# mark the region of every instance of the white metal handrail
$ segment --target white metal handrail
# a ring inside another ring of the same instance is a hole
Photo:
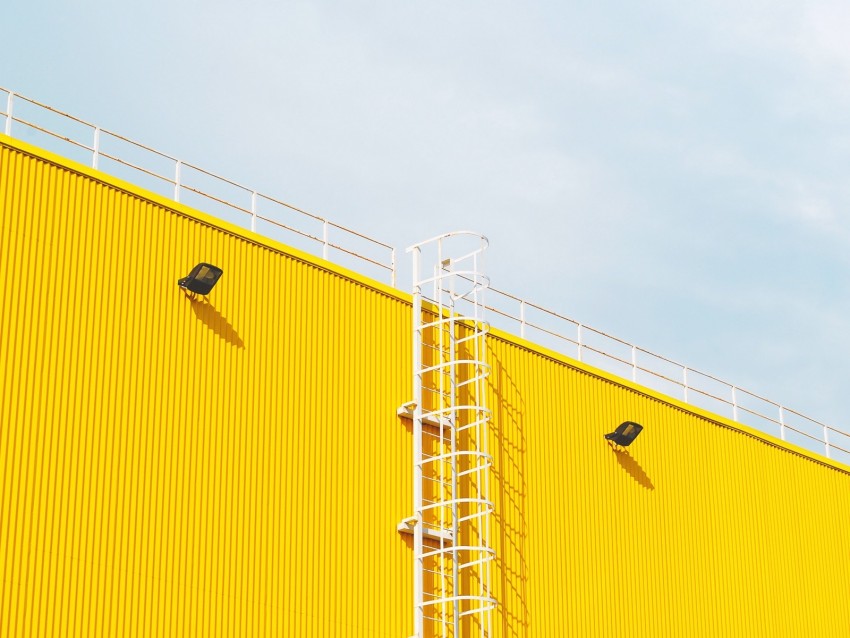
[[[342,256],[352,257],[359,266],[375,266],[395,287],[397,275],[396,248],[364,234],[252,189],[32,99],[0,87],[0,116],[6,136],[17,135],[20,129],[41,134],[87,154],[92,167],[103,170],[103,160],[156,181],[151,189],[177,201],[184,195],[194,195],[223,208],[223,219],[235,214],[237,222],[273,238],[279,230],[289,234],[285,237],[305,239],[309,251],[340,263]],[[642,383],[695,405],[707,408],[835,459],[850,464],[850,434],[732,384],[659,355],[509,293],[490,287],[490,317],[507,321],[505,329],[522,337],[534,340],[555,350]],[[187,182],[188,172],[236,192],[246,203],[234,202],[232,197],[219,195]],[[125,155],[106,148],[110,141],[126,145]],[[363,253],[351,244],[359,241],[379,255]],[[268,211],[274,209],[291,216],[281,220]],[[21,107],[29,107],[33,114],[24,117],[20,114]],[[300,227],[298,222],[312,223],[316,229]],[[168,170],[143,163],[161,162]],[[331,241],[332,230],[344,239]],[[58,117],[51,126],[47,120]]]
[[[305,249],[337,263],[342,263],[344,255],[353,259],[353,264],[374,266],[383,277],[389,275],[390,285],[396,286],[396,248],[367,235],[240,184],[234,181],[58,110],[50,106],[0,87],[0,116],[4,119],[3,132],[8,136],[40,134],[43,142],[60,142],[84,153],[92,167],[119,176],[121,168],[129,170],[135,179],[151,178],[149,189],[179,202],[183,196],[196,196],[206,203],[204,211],[273,238],[281,231],[306,240]],[[192,178],[210,183],[206,187],[191,182]],[[123,153],[106,147],[110,144],[123,147]],[[113,170],[103,166],[107,160]],[[27,110],[26,116],[19,112],[23,109]]]
[[[850,464],[850,434],[735,385],[662,356],[511,294],[491,287],[485,309],[493,321],[495,316],[508,322],[503,329],[577,359],[623,376],[672,396],[680,396],[686,403],[705,408],[761,430],[836,460]]]

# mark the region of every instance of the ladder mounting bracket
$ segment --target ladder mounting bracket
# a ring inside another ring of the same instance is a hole
[[[448,530],[444,530],[427,526],[423,526],[422,530],[423,538],[425,538],[439,541],[440,540],[451,543],[453,542],[453,536],[452,532]],[[403,519],[397,526],[398,532],[405,534],[413,534],[416,526],[418,523],[416,516]]]
[[[397,409],[397,415],[402,418],[412,420],[414,416],[414,411],[416,407],[416,402],[409,402],[404,404]],[[436,428],[447,429],[451,427],[451,423],[446,418],[439,422],[436,418],[430,417],[426,417],[422,419],[423,426],[425,425]]]

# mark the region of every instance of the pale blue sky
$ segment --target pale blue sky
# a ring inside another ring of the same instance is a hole
[[[0,85],[403,247],[446,230],[469,227],[489,236],[492,284],[845,429],[850,428],[846,385],[850,376],[850,106],[850,5],[838,1],[546,2],[311,2],[150,0],[136,4],[101,1],[12,0],[6,8],[0,57]]]

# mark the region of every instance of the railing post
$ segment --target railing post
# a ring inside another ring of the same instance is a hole
[[[526,338],[526,319],[525,317],[526,303],[523,299],[520,302],[520,334],[521,338]]]
[[[738,409],[736,393],[736,386],[730,386],[731,388],[732,401],[733,413],[733,421],[739,421],[738,416]]]
[[[7,136],[11,136],[11,131],[13,115],[13,103],[14,93],[10,91],[7,99],[6,116],[5,129],[5,133]]]
[[[785,422],[784,415],[784,409],[780,404],[779,409],[780,435],[781,440],[786,440]]]
[[[100,130],[99,126],[94,128],[93,145],[93,149],[92,166],[95,170],[98,168],[99,158],[100,134]]]
[[[632,371],[632,381],[635,382],[637,381],[637,353],[636,346],[632,345],[631,347]]]
[[[177,202],[181,201],[180,200],[181,176],[181,169],[182,163],[180,160],[176,160],[175,170],[174,191],[174,195],[173,199]]]
[[[391,248],[391,286],[396,288],[397,282],[397,271],[396,252],[396,248]]]
[[[577,358],[579,362],[582,362],[582,349],[583,345],[582,340],[582,324],[578,323],[577,326]]]
[[[323,220],[323,251],[322,255],[323,259],[327,260],[329,255],[329,243],[328,239],[329,233],[329,226],[327,220]]]
[[[252,191],[251,200],[251,231],[256,233],[257,202],[257,191]]]
[[[688,380],[687,376],[688,368],[683,366],[683,390],[684,400],[687,404],[688,400]]]
[[[828,434],[829,429],[825,424],[823,427],[824,440],[825,450],[825,455],[827,458],[831,458],[830,451],[829,435]]]

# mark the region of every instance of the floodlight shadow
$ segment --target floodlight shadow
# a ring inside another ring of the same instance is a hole
[[[243,340],[229,321],[210,303],[205,299],[199,299],[190,297],[191,307],[196,316],[202,321],[217,335],[229,343],[241,349],[245,348]]]

